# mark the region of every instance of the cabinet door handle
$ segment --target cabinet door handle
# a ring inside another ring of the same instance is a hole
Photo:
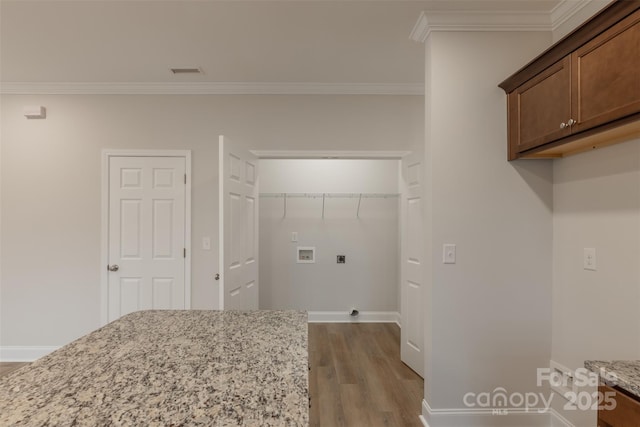
[[[563,128],[567,127],[567,124],[563,122],[563,123],[560,124],[560,129],[565,129]]]
[[[577,122],[573,119],[569,119],[568,123],[566,124],[569,126],[571,126]]]

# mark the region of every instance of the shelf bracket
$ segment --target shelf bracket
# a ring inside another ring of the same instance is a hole
[[[358,202],[357,211],[357,217],[359,220],[359,215],[361,203],[362,197],[362,193],[360,193]]]
[[[283,199],[284,209],[283,218],[286,218],[287,210],[287,193],[283,193]]]

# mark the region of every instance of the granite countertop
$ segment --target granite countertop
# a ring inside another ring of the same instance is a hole
[[[90,426],[308,426],[308,384],[307,313],[295,311],[154,311],[137,312],[127,315],[0,379],[0,426],[52,426],[67,425]]]
[[[611,385],[617,386],[627,391],[640,399],[640,360],[620,361],[599,361],[591,360],[585,362],[585,368],[599,375],[601,380]]]

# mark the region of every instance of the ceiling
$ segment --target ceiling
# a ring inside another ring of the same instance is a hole
[[[308,0],[286,1],[194,1],[180,0],[112,1],[106,0],[38,1],[2,0],[0,4],[0,78],[3,83],[13,82],[34,83],[40,82],[115,83],[237,82],[310,83],[349,84],[354,83],[419,84],[424,82],[424,46],[409,39],[409,35],[421,12],[426,9],[488,12],[509,10],[549,14],[558,4],[569,0],[513,0],[349,1]],[[201,75],[173,75],[170,67],[201,67]]]

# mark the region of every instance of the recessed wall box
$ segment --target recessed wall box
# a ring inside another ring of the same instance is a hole
[[[46,110],[44,106],[26,106],[23,110],[24,116],[28,119],[42,119],[46,118]]]
[[[296,252],[297,256],[297,263],[315,263],[315,247],[298,247]]]

